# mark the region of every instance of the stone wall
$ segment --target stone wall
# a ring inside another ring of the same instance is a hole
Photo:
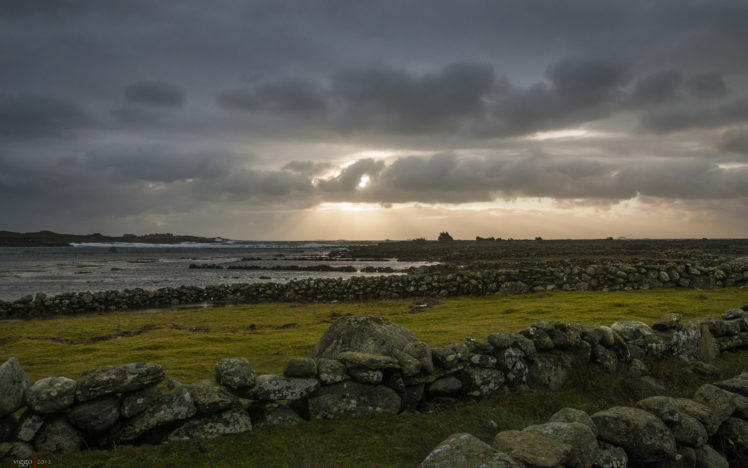
[[[68,293],[50,297],[43,294],[29,295],[11,302],[0,301],[0,319],[17,319],[134,309],[153,308],[182,304],[211,303],[252,303],[286,301],[334,301],[384,299],[418,297],[441,297],[465,295],[484,295],[500,293],[521,293],[558,290],[573,291],[598,290],[633,290],[659,288],[696,288],[703,289],[734,286],[742,287],[748,284],[748,261],[737,259],[714,266],[702,266],[696,263],[643,261],[631,263],[612,261],[590,265],[558,264],[543,266],[531,266],[507,270],[469,271],[451,274],[416,274],[373,277],[355,277],[348,279],[313,279],[279,283],[236,284],[201,287],[191,286],[153,290],[138,289],[118,291]]]
[[[603,373],[625,368],[656,389],[640,358],[674,358],[709,362],[720,352],[748,347],[748,305],[723,312],[721,319],[706,318],[682,324],[678,314],[666,314],[651,327],[641,322],[623,321],[599,327],[560,322],[539,322],[517,333],[495,332],[482,339],[468,338],[461,342],[432,348],[403,327],[381,318],[370,316],[347,316],[335,321],[319,340],[311,357],[290,359],[280,374],[256,375],[247,359],[238,357],[218,361],[212,379],[186,385],[166,376],[160,364],[136,363],[97,368],[84,372],[77,381],[64,377],[46,377],[31,383],[15,357],[0,365],[0,457],[29,458],[29,454],[111,447],[118,444],[158,443],[182,439],[199,439],[249,431],[258,426],[296,423],[304,420],[357,417],[380,413],[406,414],[427,408],[432,399],[442,396],[482,397],[507,388],[519,392],[534,387],[557,389],[568,380],[573,365],[586,364]],[[676,401],[675,410],[668,399],[659,424],[631,409],[614,409],[591,416],[602,444],[590,438],[586,428],[562,426],[573,435],[557,435],[555,426],[539,426],[497,437],[496,448],[530,464],[510,447],[537,435],[562,441],[557,454],[566,466],[588,466],[587,461],[572,462],[579,454],[576,437],[619,456],[620,452],[607,444],[623,447],[631,460],[649,460],[650,454],[639,456],[628,450],[626,441],[617,439],[615,427],[607,434],[603,421],[631,418],[624,430],[648,439],[650,434],[667,439],[665,449],[651,449],[662,459],[676,457],[673,439],[680,445],[694,449],[687,456],[713,456],[702,438],[689,444],[661,429],[664,422],[673,433],[674,413],[691,415],[686,429],[709,435],[736,425],[742,432],[746,423],[732,420],[748,412],[748,380],[715,384],[720,388],[742,394],[745,398],[709,400],[716,390],[708,387],[693,403]],[[466,436],[455,436],[447,445],[471,444],[488,449]],[[639,402],[645,411],[661,411],[657,405]],[[584,419],[572,410],[557,418]],[[427,466],[452,466],[428,461]],[[699,366],[707,370],[710,365],[698,361]]]

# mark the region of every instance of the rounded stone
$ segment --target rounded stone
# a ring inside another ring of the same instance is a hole
[[[36,413],[45,414],[60,412],[70,407],[74,403],[76,390],[76,382],[71,379],[64,377],[48,377],[36,381],[27,391],[25,397],[26,404]]]

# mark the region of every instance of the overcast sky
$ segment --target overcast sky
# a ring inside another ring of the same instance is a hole
[[[748,237],[748,1],[601,1],[257,1],[50,1],[4,0],[0,4],[0,230],[117,234],[163,232],[249,239],[377,239],[434,238],[443,229],[460,239],[480,236],[568,238],[633,237]]]

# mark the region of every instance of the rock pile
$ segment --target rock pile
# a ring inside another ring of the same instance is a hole
[[[703,467],[724,468],[731,466],[744,466],[748,458],[748,371],[732,379],[704,385],[697,390],[691,399],[656,396],[638,401],[634,407],[613,407],[590,415],[580,410],[565,408],[554,414],[547,423],[527,427],[522,430],[508,430],[497,433],[490,445],[467,433],[453,434],[438,445],[420,464],[421,468],[454,468],[497,467],[505,468],[565,466],[575,468],[611,467],[622,468],[630,465]]]
[[[417,297],[441,297],[465,295],[509,294],[560,290],[569,291],[602,290],[631,290],[661,288],[691,288],[702,289],[748,285],[748,262],[739,259],[713,266],[705,266],[688,262],[638,262],[630,263],[611,261],[591,265],[555,264],[504,270],[471,271],[452,274],[415,274],[374,277],[355,277],[347,279],[313,279],[294,281],[287,283],[265,283],[220,285],[203,287],[191,286],[153,290],[138,289],[115,291],[67,293],[51,297],[44,294],[28,295],[11,302],[0,301],[0,319],[28,318],[156,307],[207,302],[220,303],[250,303],[288,301],[312,302],[317,301],[363,300]]]
[[[610,327],[593,327],[561,322],[539,322],[517,333],[495,332],[482,339],[472,339],[433,348],[402,327],[382,318],[370,316],[342,316],[323,334],[311,357],[290,359],[280,374],[257,375],[245,358],[226,358],[216,364],[214,379],[186,385],[166,376],[160,364],[136,363],[96,368],[84,372],[77,381],[64,377],[46,377],[31,383],[15,357],[0,365],[0,454],[26,459],[31,452],[57,452],[127,443],[156,443],[180,439],[198,439],[248,431],[262,425],[291,424],[307,419],[326,419],[365,416],[380,413],[401,414],[423,409],[434,397],[481,397],[505,388],[521,391],[531,387],[559,388],[569,377],[573,365],[589,365],[604,373],[623,368],[645,380],[647,371],[641,359],[673,358],[709,361],[721,351],[748,347],[748,306],[723,312],[721,319],[707,318],[682,324],[678,315],[665,315],[651,327],[639,322],[616,322]],[[706,443],[718,433],[735,441],[736,451],[745,449],[748,408],[748,376],[743,376],[700,388],[692,400],[657,397],[639,402],[636,408],[614,408],[589,416],[572,409],[563,410],[547,424],[499,434],[493,448],[467,435],[455,435],[429,457],[427,466],[474,466],[443,464],[440,453],[451,453],[465,463],[491,458],[491,466],[518,466],[519,461],[540,466],[592,466],[590,460],[620,460],[622,451],[631,460],[666,460],[676,456],[717,457]],[[540,460],[525,452],[536,452],[536,446],[548,452]],[[707,372],[710,365],[697,361]]]

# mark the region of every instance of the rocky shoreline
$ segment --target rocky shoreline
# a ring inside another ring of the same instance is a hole
[[[133,310],[202,303],[233,304],[275,302],[305,302],[391,299],[417,297],[441,297],[559,291],[611,291],[665,288],[682,288],[705,289],[725,287],[745,287],[748,283],[748,259],[742,258],[708,266],[693,262],[639,261],[635,262],[609,261],[575,264],[574,262],[522,264],[520,268],[419,274],[300,280],[286,283],[264,283],[182,287],[151,290],[139,289],[68,293],[50,297],[44,294],[28,295],[14,301],[0,301],[0,319],[25,319],[124,310]]]
[[[167,377],[162,366],[152,363],[136,363],[96,368],[84,372],[77,381],[66,377],[46,377],[31,383],[15,357],[0,365],[0,457],[27,458],[36,452],[51,453],[128,444],[157,443],[187,439],[202,439],[249,431],[258,426],[301,423],[305,420],[359,417],[382,413],[405,414],[427,410],[433,399],[482,397],[501,391],[523,392],[533,388],[559,389],[573,376],[572,369],[583,365],[592,372],[623,372],[659,394],[665,390],[648,372],[646,361],[674,359],[689,362],[696,373],[716,373],[709,363],[721,352],[748,349],[748,305],[723,312],[721,319],[705,318],[682,324],[679,314],[667,314],[650,327],[642,322],[618,321],[609,327],[560,322],[539,322],[516,333],[503,332],[433,348],[401,326],[376,316],[346,316],[334,322],[318,341],[311,357],[290,358],[280,374],[257,375],[244,357],[225,358],[216,364],[213,379],[187,385]],[[700,387],[692,399],[674,399],[660,396],[640,401],[635,408],[614,408],[588,416],[573,409],[562,410],[550,423],[516,431],[499,432],[493,447],[461,433],[450,437],[429,455],[422,466],[475,466],[464,461],[480,457],[502,461],[497,466],[625,466],[630,462],[663,462],[705,457],[715,463],[697,466],[726,466],[726,459],[748,453],[748,373],[735,378]],[[529,455],[523,447],[541,445]]]

